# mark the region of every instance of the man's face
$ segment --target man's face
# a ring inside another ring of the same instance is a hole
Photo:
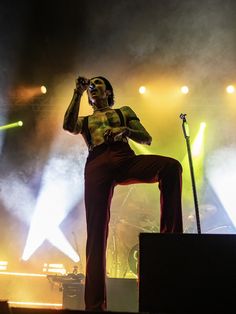
[[[87,91],[89,99],[92,103],[96,102],[98,100],[106,99],[108,96],[108,91],[106,90],[106,86],[103,80],[99,78],[94,78],[90,80],[90,83],[88,88]]]

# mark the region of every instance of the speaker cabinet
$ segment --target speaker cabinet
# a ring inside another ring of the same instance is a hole
[[[138,286],[137,279],[114,278],[107,278],[107,305],[108,311],[123,312],[134,312],[134,313],[138,311]]]
[[[84,310],[84,285],[80,283],[76,282],[74,283],[64,283],[63,286],[63,307],[64,309],[79,310]]]
[[[139,240],[139,312],[172,313],[225,313],[231,310],[236,311],[236,235],[226,234],[169,234],[141,233]]]
[[[108,311],[133,312],[137,312],[138,308],[138,285],[136,279],[112,278],[107,278],[107,303]],[[63,283],[63,308],[73,310],[84,310],[85,307],[84,302],[84,285],[79,283]]]

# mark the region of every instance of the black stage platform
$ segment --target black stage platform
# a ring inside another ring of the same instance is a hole
[[[115,279],[108,282],[108,301],[109,307],[108,312],[133,313],[152,313],[169,314],[184,313],[188,314],[215,313],[234,313],[236,309],[236,235],[232,234],[183,234],[179,235],[173,234],[141,233],[139,240],[139,273],[138,280],[129,280]],[[59,314],[86,313],[80,309],[31,309],[7,307],[7,302],[0,302],[0,314]]]

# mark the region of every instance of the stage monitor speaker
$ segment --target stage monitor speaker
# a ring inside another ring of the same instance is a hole
[[[114,278],[107,278],[107,303],[108,311],[133,312],[137,312],[138,308],[138,285],[136,279]],[[63,284],[63,309],[78,310],[84,310],[85,307],[84,302],[84,285],[79,283],[72,283],[68,282]]]
[[[141,233],[139,240],[139,312],[166,313],[219,313],[236,312],[236,235],[230,234],[171,234]]]
[[[138,286],[137,279],[119,278],[107,278],[107,307],[108,311],[123,312],[132,312],[134,313],[138,311]]]
[[[76,282],[70,282],[68,283],[64,283],[63,286],[63,309],[78,310],[84,310],[84,286],[82,283]]]

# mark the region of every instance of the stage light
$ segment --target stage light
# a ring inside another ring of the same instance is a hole
[[[142,94],[144,94],[146,91],[146,87],[145,86],[141,86],[139,89],[139,93]]]
[[[35,302],[12,301],[8,301],[9,304],[13,307],[19,307],[26,306],[30,308],[37,308],[41,309],[43,307],[47,308],[51,307],[62,308],[63,304],[61,303],[53,303]],[[8,313],[10,314],[12,312]]]
[[[236,213],[235,209],[236,195],[235,191],[236,181],[236,176],[234,175],[236,171],[236,161],[235,157],[236,153],[236,147],[228,147],[219,149],[210,155],[207,160],[206,167],[206,175],[213,189],[222,205],[228,216],[231,220],[235,228],[236,226]]]
[[[40,87],[41,92],[42,94],[46,94],[47,93],[47,89],[44,85]]]
[[[6,261],[0,261],[0,271],[7,270],[8,262]]]
[[[180,89],[183,94],[188,94],[189,93],[189,89],[188,86],[182,86],[181,89]]]
[[[192,146],[192,153],[193,157],[196,157],[200,155],[202,151],[202,147],[204,131],[206,126],[206,124],[205,122],[201,122],[200,124],[200,128],[196,138],[195,138],[194,142]]]
[[[0,130],[3,130],[12,128],[19,127],[23,126],[23,122],[21,121],[17,121],[19,122],[16,122],[8,124],[1,126],[0,125]]]
[[[30,102],[37,97],[43,95],[41,94],[45,94],[47,91],[46,87],[38,85],[39,86],[20,86],[11,92],[11,97],[14,102],[18,105],[24,104]]]
[[[56,273],[64,275],[66,274],[66,270],[63,264],[51,264],[45,263],[43,268],[43,272],[50,273]]]
[[[235,87],[232,85],[230,85],[226,87],[226,89],[227,93],[232,94],[235,92]]]
[[[59,226],[78,201],[78,199],[82,198],[83,192],[82,180],[78,176],[78,169],[79,164],[71,163],[67,160],[54,157],[50,160],[44,170],[44,174],[42,178],[41,190],[38,197],[33,216],[31,221],[30,228],[22,257],[23,260],[28,260],[31,256],[42,244],[46,239],[55,247],[61,251],[75,262],[79,262],[80,258],[77,252],[73,248],[59,228]],[[68,173],[70,173],[72,180],[68,180]],[[74,172],[77,172],[76,178],[73,176]],[[74,186],[79,187],[74,190]]]
[[[1,275],[19,276],[22,277],[47,277],[47,275],[45,274],[41,274],[29,273],[17,272],[13,272],[1,271],[0,274]]]

